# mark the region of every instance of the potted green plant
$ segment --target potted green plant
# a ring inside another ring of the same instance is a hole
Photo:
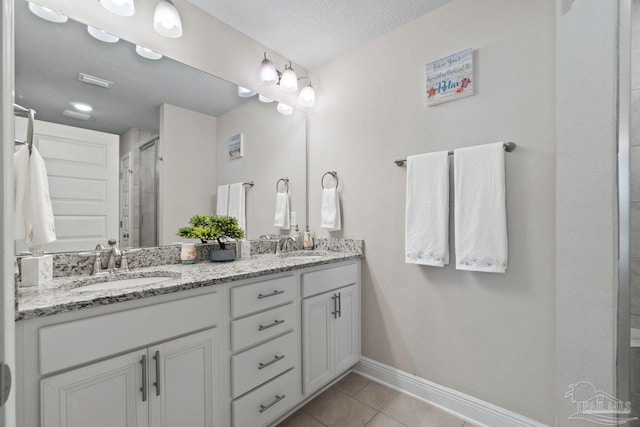
[[[217,240],[220,250],[212,250],[210,258],[214,262],[231,261],[235,260],[235,249],[227,249],[225,242],[221,239],[227,238],[236,239],[242,239],[244,236],[244,231],[239,227],[236,219],[229,216],[205,215],[194,215],[189,222],[190,226],[180,228],[177,233],[178,237],[199,239],[204,243],[213,240]]]

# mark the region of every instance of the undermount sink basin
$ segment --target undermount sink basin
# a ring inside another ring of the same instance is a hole
[[[178,278],[180,274],[165,272],[160,272],[150,275],[140,276],[135,274],[127,275],[111,275],[94,277],[80,283],[76,283],[72,290],[77,291],[92,291],[131,288],[157,284]]]
[[[315,250],[308,251],[302,250],[304,251],[296,251],[288,253],[285,255],[280,255],[284,258],[294,260],[306,260],[310,261],[315,260],[319,260],[325,257],[328,254],[324,251],[313,251]]]

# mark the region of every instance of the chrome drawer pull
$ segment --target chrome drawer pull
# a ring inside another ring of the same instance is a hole
[[[154,386],[156,387],[156,396],[160,396],[160,352],[156,350],[154,357],[156,369],[156,382],[154,382]]]
[[[261,299],[282,294],[286,291],[283,290],[274,290],[274,291],[268,294],[264,294],[260,293],[258,296],[258,299]]]
[[[272,327],[285,323],[285,320],[276,320],[272,323],[267,325],[259,325],[258,331],[262,331]]]
[[[269,409],[271,407],[279,402],[285,398],[287,396],[284,394],[280,395],[276,395],[276,399],[271,402],[265,405],[263,404],[260,405],[260,413],[262,413]]]
[[[258,369],[260,370],[269,366],[285,358],[285,356],[283,355],[275,355],[273,359],[268,362],[264,363],[260,362],[259,365]]]

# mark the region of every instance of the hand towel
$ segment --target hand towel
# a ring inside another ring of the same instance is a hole
[[[44,161],[34,145],[29,160],[29,165],[28,182],[25,200],[26,200],[26,232],[25,243],[31,247],[43,245],[52,242],[56,240],[54,216],[49,191],[49,187],[47,173]]]
[[[324,188],[322,194],[321,217],[321,227],[329,230],[330,231],[337,231],[341,229],[340,207],[339,194],[336,188]]]
[[[405,222],[405,263],[416,264],[443,267],[449,263],[448,231],[449,201],[449,158],[447,151],[431,153],[407,157],[406,215]]]
[[[246,232],[246,224],[245,201],[245,191],[244,186],[242,182],[229,185],[229,195],[228,216],[231,216],[237,219],[238,224],[240,228]]]
[[[223,216],[228,216],[229,190],[229,185],[222,185],[218,186],[217,193],[217,198],[216,215]]]
[[[455,222],[456,269],[461,270],[501,273],[506,272],[508,250],[506,212],[504,155],[503,142],[454,150]]]
[[[29,172],[29,151],[27,145],[21,147],[18,151],[14,153],[13,160],[14,186],[14,240],[23,240],[26,236],[26,216],[27,212],[26,201]]]
[[[282,229],[289,230],[290,228],[290,211],[288,193],[284,192],[278,192],[276,196],[276,204],[275,211],[274,226]]]

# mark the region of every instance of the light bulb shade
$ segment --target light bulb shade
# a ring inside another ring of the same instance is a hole
[[[296,92],[298,88],[297,77],[295,72],[291,67],[287,67],[282,74],[280,81],[280,87],[284,90],[290,92]]]
[[[293,112],[293,108],[290,106],[282,103],[278,103],[277,110],[279,112],[284,115],[291,115]]]
[[[119,37],[109,33],[105,31],[92,26],[88,26],[87,29],[89,34],[96,39],[108,43],[115,43],[119,41]]]
[[[272,85],[278,82],[278,73],[275,66],[269,59],[265,58],[262,62],[259,75],[259,79],[263,84],[268,85]]]
[[[265,96],[261,94],[259,96],[259,100],[264,103],[269,103],[274,102],[274,100]]]
[[[122,16],[131,16],[135,14],[135,9],[134,0],[99,0],[100,4],[106,9],[115,14]]]
[[[29,2],[29,8],[32,13],[41,18],[48,21],[56,23],[63,23],[67,21],[68,17],[58,12],[48,8]]]
[[[157,60],[161,59],[163,55],[152,50],[141,46],[140,45],[136,45],[136,53],[141,56],[147,59],[153,60]]]
[[[160,34],[169,38],[178,38],[182,36],[183,32],[181,19],[178,11],[171,1],[167,0],[162,0],[156,7],[154,15],[154,29]]]
[[[301,105],[305,107],[313,107],[315,103],[315,91],[310,83],[302,89],[299,95],[298,101]]]
[[[238,95],[241,97],[247,98],[256,95],[256,93],[246,88],[239,86],[238,87]]]

